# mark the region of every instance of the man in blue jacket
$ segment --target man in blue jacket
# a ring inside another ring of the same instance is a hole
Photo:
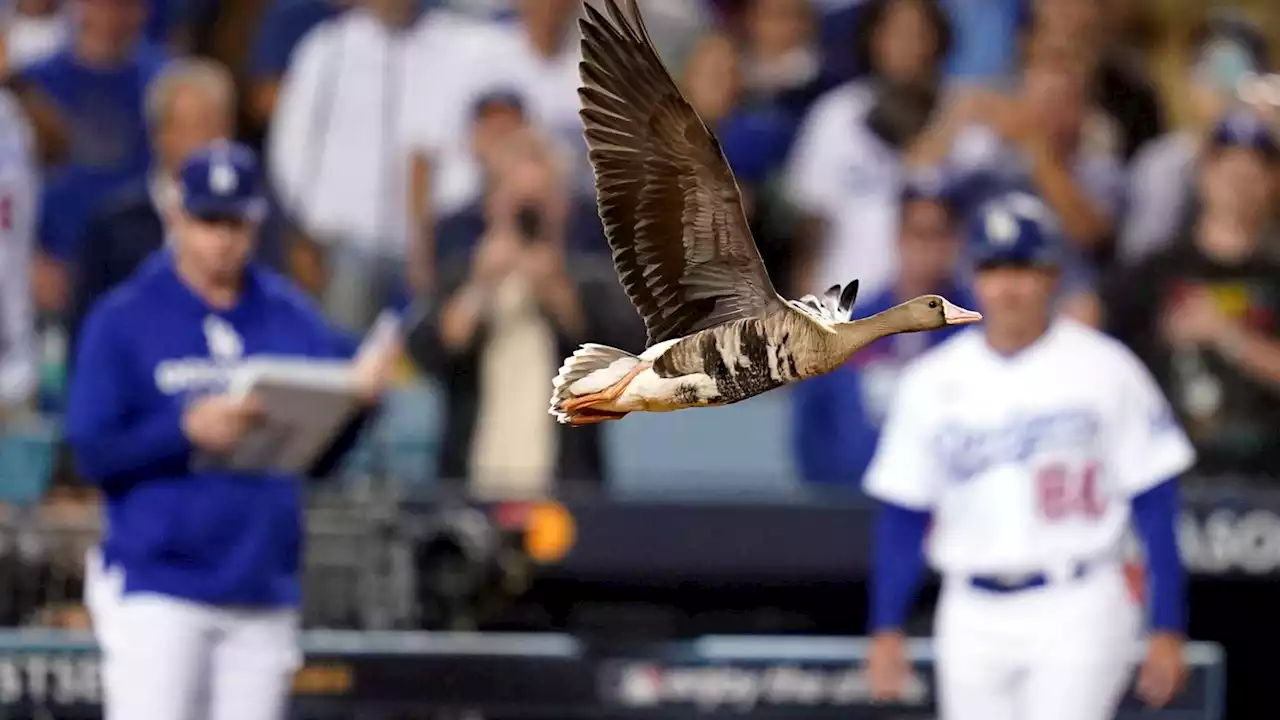
[[[244,357],[261,354],[330,358],[351,356],[354,345],[329,327],[298,289],[249,260],[265,204],[256,159],[244,146],[221,143],[194,153],[181,169],[176,196],[167,201],[168,243],[89,311],[78,346],[65,429],[83,475],[102,488],[106,506],[106,532],[87,569],[86,599],[104,656],[103,675],[107,720],[275,720],[282,717],[297,654],[302,489],[297,477],[193,469],[192,458],[224,454],[252,429],[261,410],[257,399],[235,400],[225,394],[229,371]],[[354,362],[362,399],[371,409],[385,386],[395,347],[362,352]],[[331,464],[358,430],[352,425],[320,465]]]

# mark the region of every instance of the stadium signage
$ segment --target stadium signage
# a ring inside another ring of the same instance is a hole
[[[70,653],[25,653],[0,656],[0,704],[6,705],[27,702],[37,705],[67,706],[78,705],[96,705],[101,702],[102,692],[98,657],[94,654]]]
[[[355,672],[349,663],[309,663],[295,673],[293,684],[293,693],[300,695],[345,695],[353,692],[355,681]]]
[[[369,633],[324,631],[303,634],[305,666],[296,679],[291,718],[303,720],[325,717],[415,717],[430,713],[471,711],[496,717],[515,708],[539,717],[593,717],[635,720],[675,720],[691,716],[769,720],[932,720],[935,710],[930,647],[917,649],[904,703],[873,703],[865,673],[866,638],[809,638],[754,636],[706,638],[690,642],[640,644],[603,653],[593,652],[563,636],[463,634]],[[84,637],[44,631],[11,631],[0,649],[0,717],[56,717],[69,720],[101,718],[102,692],[96,648]],[[1193,670],[1182,693],[1162,711],[1147,710],[1135,697],[1128,698],[1117,720],[1166,720],[1220,717],[1223,666],[1219,650],[1195,642],[1188,648]]]
[[[857,665],[826,667],[790,665],[665,665],[640,661],[628,661],[603,666],[602,692],[604,703],[631,709],[660,707],[666,705],[691,706],[702,712],[728,711],[745,713],[761,707],[857,707],[872,704],[869,684],[863,670]],[[929,705],[929,685],[919,673],[912,673],[901,706],[923,706]]]
[[[1266,575],[1280,572],[1280,515],[1270,509],[1254,509],[1238,511],[1230,508],[1216,508],[1200,514],[1183,514],[1180,525],[1180,548],[1186,567],[1194,573],[1209,575],[1240,573],[1250,575]]]

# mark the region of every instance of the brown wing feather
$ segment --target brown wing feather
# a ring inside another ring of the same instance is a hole
[[[626,0],[626,16],[614,0],[603,0],[609,20],[589,4],[582,20],[581,116],[595,174],[599,209],[619,277],[646,324],[651,345],[736,319],[761,316],[782,307],[747,226],[737,184],[716,140],[680,93],[652,45],[634,0]]]

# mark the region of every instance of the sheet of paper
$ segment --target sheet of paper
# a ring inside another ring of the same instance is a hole
[[[357,412],[354,369],[367,354],[381,351],[399,336],[402,326],[397,314],[385,311],[377,319],[362,343],[353,361],[318,360],[298,358],[254,357],[235,371],[231,391],[234,396],[257,395],[265,408],[265,419],[220,466],[242,471],[262,471],[297,474],[308,470],[330,446],[336,435]]]
[[[354,381],[350,364],[318,361],[265,359],[249,362],[237,371],[236,386],[237,394],[253,393],[261,400],[265,414],[262,425],[254,429],[225,461],[224,466],[230,469],[244,471],[260,470],[293,474],[306,471],[327,448],[335,435],[355,413]]]

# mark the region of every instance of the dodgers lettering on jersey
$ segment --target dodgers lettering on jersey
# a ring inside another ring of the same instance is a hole
[[[980,329],[963,332],[920,357],[906,369],[863,486],[871,497],[906,507],[932,510],[935,517],[928,550],[933,564],[942,572],[1036,572],[1121,551],[1129,519],[1129,499],[1191,468],[1195,454],[1147,369],[1114,339],[1070,320],[1058,320],[1037,343],[1009,358],[990,350]]]
[[[992,427],[957,426],[941,428],[934,437],[934,448],[951,481],[960,482],[971,478],[993,467],[1006,464],[1023,464],[1036,456],[1056,452],[1085,456],[1097,446],[1102,421],[1094,411],[1081,407],[1025,415],[1015,414],[1008,422]]]
[[[207,357],[193,356],[163,360],[157,363],[153,374],[157,389],[166,395],[182,394],[189,397],[224,393],[228,390],[233,372],[243,363],[244,342],[230,323],[214,315],[208,315],[202,324],[207,347]]]

